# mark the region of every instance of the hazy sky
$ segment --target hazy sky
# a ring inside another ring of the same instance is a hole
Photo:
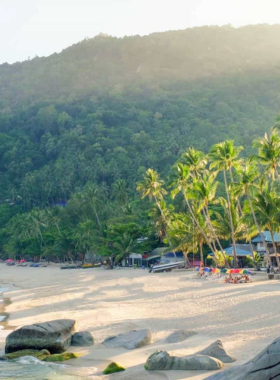
[[[280,5],[280,0],[129,0],[0,0],[0,63],[20,61],[36,56],[46,56],[59,51],[87,37],[93,37],[101,32],[116,36],[133,35],[138,34],[143,35],[158,31],[182,29],[189,27],[205,25],[224,25],[230,23],[234,26],[263,23],[279,23]]]

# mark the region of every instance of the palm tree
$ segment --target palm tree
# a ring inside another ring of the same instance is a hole
[[[173,208],[172,206],[167,206],[163,199],[159,202],[160,206],[160,209],[156,206],[153,207],[151,212],[149,214],[150,218],[151,217],[154,224],[155,229],[161,242],[165,242],[164,241],[169,235],[168,230],[168,226],[169,225],[172,218],[172,214]]]
[[[258,253],[254,251],[252,256],[249,255],[247,256],[246,257],[251,265],[255,267],[255,269],[258,269],[260,266],[261,261],[261,257]]]
[[[85,256],[94,246],[94,234],[95,226],[92,220],[87,219],[87,220],[78,224],[76,232],[76,241],[77,239],[76,247],[83,255],[83,260],[82,260],[84,263]]]
[[[221,251],[216,251],[213,256],[209,255],[208,254],[207,259],[214,261],[215,265],[218,267],[230,266],[232,258],[228,255],[223,255]]]
[[[195,149],[191,147],[189,148],[188,148],[184,155],[182,157],[183,162],[189,169],[193,176],[193,177],[197,179],[204,171],[205,168],[207,164],[207,160],[204,153]]]
[[[239,195],[237,190],[236,192],[236,185],[238,188],[239,184],[240,183],[236,183],[233,176],[232,167],[229,172],[230,172],[231,186],[232,190],[231,195],[232,199],[237,202],[238,211],[240,215],[241,218],[243,218],[243,226],[246,233],[246,238],[249,242],[251,253],[253,257],[254,251],[254,250],[251,239],[251,236],[250,236],[248,227],[246,223],[244,223],[244,214],[242,209],[240,200]],[[235,179],[238,175],[238,172],[240,172],[242,166],[237,164],[235,168],[236,170],[235,175]]]
[[[102,195],[98,187],[94,184],[88,184],[86,187],[84,194],[85,206],[88,207],[92,208],[93,211],[99,228],[101,228],[101,224],[99,215],[97,210],[100,205]]]
[[[163,195],[167,195],[167,191],[163,188],[164,183],[165,182],[160,179],[159,174],[155,171],[151,169],[148,169],[144,177],[143,181],[137,183],[137,191],[141,192],[142,194],[142,199],[148,196],[150,201],[154,200],[162,215],[166,222],[167,223],[165,216],[161,207],[160,202],[163,198]]]
[[[266,242],[262,231],[259,224],[253,205],[251,195],[256,192],[259,186],[258,181],[259,176],[258,171],[256,167],[253,162],[247,161],[245,164],[245,166],[238,170],[237,173],[239,177],[238,183],[234,187],[234,193],[240,196],[244,195],[247,197],[250,209],[250,212],[253,218],[256,227],[260,236],[267,255],[268,261],[271,265],[271,260]]]
[[[251,158],[255,159],[263,165],[266,166],[266,170],[271,174],[273,181],[276,177],[278,180],[279,176],[277,169],[280,163],[280,138],[276,130],[273,130],[269,136],[266,132],[263,138],[260,138],[254,141],[253,146],[258,147],[258,155]]]
[[[255,211],[256,217],[260,222],[263,228],[267,228],[269,231],[271,236],[273,247],[274,252],[276,257],[277,265],[280,271],[280,263],[274,238],[274,233],[278,227],[279,223],[279,215],[280,199],[275,192],[270,190],[267,188],[257,193],[253,201],[253,206]]]
[[[231,230],[231,235],[233,247],[234,264],[237,268],[237,260],[236,249],[235,236],[232,216],[231,211],[231,201],[229,192],[229,188],[227,178],[227,171],[231,172],[232,168],[240,164],[240,159],[238,158],[239,154],[242,149],[241,147],[235,147],[233,140],[227,140],[223,142],[215,145],[210,149],[209,157],[212,161],[211,166],[210,164],[210,169],[215,168],[223,172],[224,181],[227,198],[228,204],[228,211],[230,220]]]
[[[203,177],[194,181],[191,189],[189,190],[188,195],[198,201],[199,205],[199,209],[201,209],[205,218],[206,222],[216,241],[218,245],[222,253],[223,249],[221,245],[218,237],[212,224],[209,211],[209,203],[212,203],[216,201],[216,192],[218,184],[218,181],[215,181],[216,173],[204,172]]]
[[[178,163],[174,168],[171,178],[170,182],[170,186],[175,187],[171,193],[173,199],[180,191],[183,195],[186,203],[192,219],[196,226],[200,231],[203,236],[205,241],[208,245],[212,252],[214,253],[215,249],[212,245],[209,239],[201,226],[197,217],[196,217],[190,202],[187,196],[187,193],[190,187],[189,179],[190,177],[190,172],[189,168],[181,163]]]
[[[196,235],[194,226],[192,220],[189,215],[183,214],[175,214],[172,223],[172,227],[170,231],[169,238],[170,246],[173,251],[179,250],[183,252],[185,259],[186,263],[189,263],[188,255],[191,252],[197,253],[198,243],[199,245],[198,239],[198,235]],[[202,256],[202,262],[203,260],[203,254]]]
[[[220,198],[219,201],[222,208],[221,212],[214,212],[215,216],[215,220],[213,222],[217,234],[220,239],[230,240],[231,236],[231,226],[228,211],[227,201],[223,198]],[[235,241],[239,238],[244,238],[243,230],[244,232],[244,222],[240,216],[237,204],[235,200],[231,198],[231,213],[233,222],[235,237]]]
[[[126,203],[128,198],[127,187],[126,181],[123,179],[117,179],[113,184],[113,186],[112,197],[116,199],[117,202],[121,204],[125,204]]]
[[[116,241],[113,244],[113,246],[118,253],[116,257],[115,258],[115,264],[119,263],[123,258],[127,258],[127,257],[131,252],[135,244],[135,238],[131,235],[127,233],[125,233],[122,235],[117,237]]]

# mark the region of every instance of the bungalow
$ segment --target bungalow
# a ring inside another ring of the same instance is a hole
[[[251,249],[249,244],[236,244],[236,253],[239,264],[239,266],[243,267],[246,256],[251,255]],[[228,246],[230,247],[224,249],[224,251],[228,256],[233,257],[233,248],[232,246]],[[210,256],[213,256],[213,253],[209,253]]]
[[[246,257],[247,256],[251,254],[251,249],[249,244],[236,244],[236,254],[238,258]],[[231,246],[225,249],[224,248],[225,253],[230,256],[233,256],[233,247]]]
[[[272,264],[273,266],[277,266],[276,257],[276,253],[274,252],[272,239],[271,234],[269,231],[263,231],[262,233],[270,254],[270,256],[272,260]],[[266,253],[264,245],[262,241],[261,235],[259,234],[256,238],[252,240],[252,242],[257,244],[257,246],[256,251],[260,254],[264,256]],[[279,257],[280,251],[280,233],[273,233],[273,239],[275,243],[276,247],[277,254]]]
[[[141,267],[142,265],[142,255],[138,253],[131,253],[128,258],[128,265],[133,267],[136,265],[136,266]]]
[[[269,253],[275,253],[273,247],[272,239],[271,235],[269,231],[263,231],[262,233],[265,241],[269,250]],[[261,254],[265,254],[265,249],[260,233],[256,238],[251,241],[256,244],[257,244],[257,246],[256,251]],[[277,248],[277,252],[280,253],[280,233],[274,233],[273,236]]]
[[[243,267],[245,263],[245,258],[249,255],[251,255],[251,248],[249,244],[236,244],[236,255],[238,259],[239,265],[239,266]],[[227,255],[233,257],[233,247],[231,246],[225,249],[224,250]]]

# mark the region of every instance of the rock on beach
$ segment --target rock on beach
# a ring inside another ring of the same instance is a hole
[[[47,349],[52,354],[65,352],[71,345],[72,334],[75,332],[76,324],[75,320],[67,319],[60,319],[47,322],[24,326],[14,331],[7,336],[5,350],[6,354],[21,350],[30,349],[40,350]]]

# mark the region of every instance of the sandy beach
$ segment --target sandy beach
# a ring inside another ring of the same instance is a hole
[[[180,356],[192,354],[220,338],[228,352],[238,359],[233,365],[246,362],[279,336],[280,318],[280,282],[264,280],[246,284],[224,284],[211,282],[201,279],[194,279],[192,273],[183,271],[158,274],[152,274],[140,269],[120,269],[109,271],[100,268],[96,269],[62,271],[57,267],[38,268],[22,267],[10,267],[0,264],[0,287],[9,286],[9,290],[4,295],[11,299],[11,304],[6,306],[5,310],[9,315],[8,326],[16,327],[61,318],[71,318],[77,320],[79,330],[88,330],[94,335],[95,345],[88,348],[74,349],[83,353],[83,357],[66,363],[74,366],[97,367],[97,373],[101,372],[111,361],[116,360],[129,368],[125,378],[132,379],[134,371],[143,375],[138,379],[204,379],[212,372],[186,371],[169,371],[158,373],[148,373],[142,368],[148,356],[156,350],[165,350]],[[150,328],[153,333],[153,344],[140,349],[129,351],[122,349],[110,349],[101,344],[106,337],[141,328]],[[183,342],[168,344],[164,341],[168,335],[179,329],[186,329],[198,333]],[[10,329],[0,330],[0,355],[4,350],[5,338]]]

